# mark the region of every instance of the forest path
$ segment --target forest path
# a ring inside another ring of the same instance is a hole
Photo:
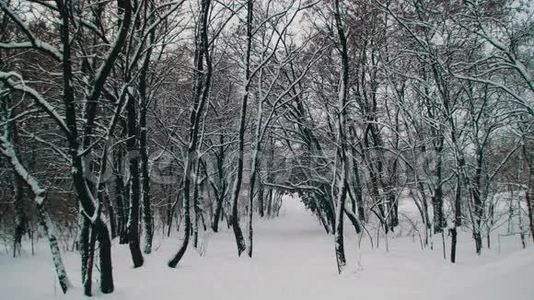
[[[251,259],[244,254],[237,258],[233,232],[225,228],[219,233],[206,235],[203,239],[207,244],[207,252],[202,257],[192,246],[176,269],[167,268],[166,263],[180,244],[180,235],[163,239],[157,235],[154,244],[154,253],[145,256],[145,266],[133,270],[128,246],[115,244],[113,248],[113,262],[116,291],[109,295],[95,295],[97,299],[138,300],[163,300],[167,299],[194,300],[276,300],[280,299],[303,300],[328,299],[343,300],[366,299],[380,300],[477,299],[494,300],[501,299],[530,300],[534,295],[534,286],[530,282],[534,274],[534,256],[531,249],[519,250],[515,240],[506,240],[500,256],[495,249],[485,252],[483,256],[477,258],[473,253],[472,242],[468,234],[462,235],[458,265],[452,265],[441,258],[441,251],[439,247],[434,251],[420,249],[418,241],[408,237],[393,238],[390,242],[390,252],[385,252],[383,240],[379,249],[371,249],[365,239],[360,249],[356,245],[356,236],[351,226],[347,223],[345,234],[348,262],[345,272],[338,276],[335,262],[333,236],[326,235],[323,228],[312,214],[305,210],[298,199],[286,198],[279,217],[268,219],[257,219],[255,225],[254,255]],[[79,256],[74,253],[64,253],[65,262],[74,287],[66,296],[62,296],[55,280],[49,252],[42,240],[37,246],[37,254],[33,256],[27,252],[24,256],[16,259],[4,254],[0,255],[0,299],[26,300],[49,299],[83,299],[79,277]],[[244,218],[241,225],[246,228]]]

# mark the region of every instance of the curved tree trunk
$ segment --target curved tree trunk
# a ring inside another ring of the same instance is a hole
[[[9,130],[5,130],[4,134],[0,135],[0,153],[6,157],[14,170],[17,174],[31,190],[34,195],[34,200],[37,206],[37,211],[39,219],[39,222],[47,238],[52,255],[53,262],[56,272],[58,280],[63,292],[65,294],[71,285],[69,280],[62,260],[61,253],[56,236],[54,232],[53,225],[47,212],[44,206],[46,201],[46,191],[40,187],[39,182],[27,170],[18,158],[17,152],[10,140]],[[8,124],[4,126],[9,128],[9,121]]]
[[[168,263],[168,267],[175,268],[185,253],[187,249],[191,232],[190,202],[191,194],[190,187],[192,183],[192,175],[193,167],[197,154],[199,126],[204,107],[208,97],[211,83],[212,67],[209,53],[208,38],[208,23],[211,0],[202,0],[201,6],[199,14],[201,20],[198,24],[198,30],[199,34],[197,42],[197,48],[195,51],[195,68],[196,66],[193,107],[190,116],[190,129],[189,144],[184,169],[183,191],[184,199],[184,222],[185,226],[184,235],[184,239],[178,251]],[[204,61],[205,59],[207,69],[204,73]]]
[[[245,65],[245,85],[241,104],[239,129],[236,177],[234,183],[232,191],[232,219],[231,221],[236,241],[238,256],[246,249],[246,247],[242,231],[239,222],[239,218],[238,203],[242,180],[243,170],[243,158],[244,144],[245,126],[248,102],[250,90],[251,79],[250,62],[252,39],[252,29],[253,7],[252,0],[247,0],[247,41]]]

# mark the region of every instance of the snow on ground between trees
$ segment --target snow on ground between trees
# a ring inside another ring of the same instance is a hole
[[[461,234],[458,264],[454,265],[442,259],[441,239],[435,240],[434,250],[421,250],[417,237],[389,237],[389,253],[385,251],[384,240],[380,240],[380,248],[371,249],[367,237],[362,241],[361,248],[357,248],[357,238],[352,228],[347,224],[345,231],[348,262],[347,271],[342,275],[337,275],[332,237],[326,235],[322,227],[297,199],[286,198],[279,218],[268,220],[259,220],[255,226],[256,240],[255,256],[251,259],[245,256],[237,257],[232,231],[225,229],[221,233],[204,236],[203,242],[207,249],[203,257],[194,249],[190,248],[176,270],[168,268],[166,263],[180,241],[176,237],[163,239],[156,236],[153,254],[146,256],[146,265],[137,269],[132,268],[128,245],[119,245],[114,239],[113,256],[116,291],[109,295],[95,294],[95,299],[219,299],[304,299],[308,300],[321,299],[457,299],[504,299],[525,300],[534,298],[534,286],[531,282],[534,274],[534,259],[532,245],[521,251],[519,237],[501,238],[500,254],[496,237],[493,249],[484,249],[482,256],[478,257],[474,254],[472,239],[467,232]],[[65,263],[75,287],[63,296],[58,285],[45,241],[41,240],[36,246],[36,253],[33,257],[27,248],[22,256],[14,259],[3,251],[0,257],[0,299],[79,299],[84,297],[79,277],[79,256],[75,253],[64,253]]]

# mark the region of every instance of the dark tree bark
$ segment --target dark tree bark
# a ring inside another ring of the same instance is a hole
[[[13,173],[14,203],[15,219],[15,224],[13,240],[13,257],[20,254],[22,238],[25,233],[27,229],[27,219],[26,214],[24,209],[25,205],[24,200],[24,181],[14,168]],[[11,134],[11,140],[13,147],[15,151],[14,155],[16,155],[20,160],[20,154],[18,153],[18,149],[17,145],[19,144],[17,126],[16,122],[11,122],[6,125],[7,129],[7,135]]]
[[[190,128],[188,149],[184,169],[183,183],[184,209],[184,222],[185,226],[184,235],[184,239],[178,251],[168,263],[168,267],[175,268],[185,253],[188,245],[191,232],[190,204],[193,166],[197,155],[197,150],[199,137],[198,137],[200,122],[204,107],[208,97],[211,83],[212,71],[212,66],[209,53],[208,34],[208,23],[211,0],[202,0],[199,15],[198,29],[197,30],[198,34],[196,43],[195,58],[195,84],[193,93],[194,99],[190,117]],[[204,60],[206,64],[206,69],[204,72]]]
[[[224,199],[226,192],[227,186],[225,178],[224,165],[225,151],[225,147],[224,145],[225,141],[224,136],[222,133],[219,137],[219,142],[220,146],[216,155],[216,162],[217,174],[218,186],[213,186],[216,196],[216,202],[215,207],[212,224],[212,228],[214,232],[218,232],[219,223],[222,216],[223,205]]]
[[[117,228],[117,223],[115,210],[113,202],[107,193],[100,193],[100,197],[102,197],[101,201],[106,205],[107,213],[109,219],[111,234],[111,239],[112,239],[116,236]],[[99,190],[105,190],[106,188],[106,184],[101,184],[102,188]]]
[[[143,219],[145,239],[144,253],[150,254],[152,250],[153,230],[153,215],[151,205],[150,186],[149,162],[146,141],[147,140],[146,133],[146,107],[143,107],[141,113],[141,119],[140,124],[141,128],[140,135],[141,163],[142,178],[143,204]]]
[[[247,29],[247,40],[245,64],[245,83],[243,95],[241,102],[239,130],[238,133],[238,142],[237,165],[236,176],[232,190],[232,212],[231,221],[236,241],[238,256],[246,249],[245,241],[243,235],[239,222],[239,218],[238,203],[242,180],[243,170],[244,137],[245,133],[247,108],[250,90],[251,78],[251,70],[250,61],[252,42],[252,31],[253,5],[252,0],[247,0],[247,21],[246,25]]]
[[[198,248],[199,230],[199,224],[201,217],[200,201],[199,197],[200,191],[200,169],[201,165],[200,158],[198,158],[196,166],[195,174],[194,178],[195,178],[193,185],[193,201],[195,216],[194,220],[193,235],[193,247]]]
[[[364,208],[362,186],[360,178],[360,173],[358,165],[358,161],[355,159],[358,157],[357,152],[355,147],[351,147],[352,161],[352,174],[351,178],[353,178],[353,199],[351,204],[352,212],[357,214],[359,221],[366,222],[365,214],[365,210]],[[353,126],[351,126],[351,134],[352,132],[351,138],[355,140],[356,136],[355,131]],[[349,191],[350,194],[350,188]]]
[[[91,295],[91,287],[87,286],[88,276],[88,267],[89,255],[90,233],[90,225],[91,227],[90,221],[81,211],[79,216],[80,222],[80,230],[79,239],[78,243],[79,243],[78,250],[80,254],[81,262],[81,272],[82,284],[84,287],[84,293],[87,297]]]
[[[355,215],[353,211],[349,210],[345,207],[344,209],[345,213],[349,219],[353,226],[357,234],[361,233],[362,229],[357,216]]]
[[[137,121],[136,104],[133,98],[128,100],[127,109],[128,137],[127,141],[128,159],[130,175],[130,199],[128,225],[128,241],[134,267],[134,269],[143,265],[143,256],[140,248],[139,225],[140,198],[141,193],[139,165],[138,150]],[[132,97],[133,95],[128,96]]]
[[[57,5],[62,19],[61,30],[61,35],[63,50],[62,60],[63,76],[63,99],[65,110],[65,121],[67,128],[63,130],[67,138],[69,151],[72,162],[71,175],[82,212],[95,219],[95,224],[102,223],[98,226],[106,226],[101,220],[100,211],[95,208],[94,198],[88,186],[84,176],[85,172],[83,157],[78,153],[81,148],[79,137],[79,132],[77,127],[78,121],[76,110],[75,94],[72,84],[74,82],[73,77],[71,53],[70,22],[70,11],[71,7],[70,3],[57,0]],[[96,106],[107,78],[111,71],[113,65],[119,55],[121,49],[125,42],[131,19],[131,6],[129,1],[122,1],[118,0],[117,4],[119,8],[120,18],[120,28],[114,44],[101,66],[92,86],[85,100],[92,107],[88,109],[87,123],[83,137],[83,144],[88,145],[96,111]],[[110,251],[110,239],[109,235],[102,235],[100,241],[100,250],[105,252]],[[101,292],[110,294],[113,290],[113,285],[107,286],[105,281],[101,281]],[[111,265],[101,269],[101,275],[112,279],[112,274],[102,274],[105,272],[111,272]]]
[[[22,246],[22,238],[26,231],[27,227],[27,218],[24,209],[24,190],[23,181],[18,174],[15,173],[13,177],[15,193],[14,197],[15,219],[15,225],[13,241],[13,257],[20,255],[20,251]]]
[[[92,296],[92,278],[94,262],[96,239],[96,233],[94,228],[95,227],[91,225],[89,220],[87,220],[89,229],[89,234],[88,241],[85,252],[86,250],[85,259],[82,261],[86,264],[81,268],[85,268],[85,278],[83,279],[84,295],[88,296]],[[83,218],[86,219],[85,215]]]
[[[454,204],[454,211],[455,215],[453,227],[450,231],[451,235],[451,254],[450,256],[452,264],[456,262],[457,237],[457,228],[461,226],[461,177],[458,173],[456,185],[456,190]]]
[[[152,47],[150,46],[147,50],[140,73],[139,80],[139,94],[141,102],[139,123],[140,129],[139,140],[141,163],[143,202],[143,219],[145,239],[144,253],[150,254],[152,250],[153,230],[153,215],[151,205],[150,190],[149,163],[147,141],[147,118],[148,102],[149,100],[147,96],[147,75],[152,54]],[[151,46],[154,42],[155,36],[154,30],[149,32],[149,42]],[[153,3],[148,0],[145,5],[151,8],[153,8]]]
[[[440,138],[441,141],[439,146],[435,148],[437,154],[436,171],[437,183],[436,187],[432,196],[432,203],[434,215],[433,223],[434,229],[434,233],[441,233],[446,226],[446,222],[443,210],[443,195],[442,172],[442,153],[443,135]]]
[[[101,292],[105,294],[112,293],[114,289],[114,285],[112,267],[111,249],[111,245],[110,234],[106,225],[100,218],[94,226],[97,235],[97,239],[99,243],[99,258],[100,280],[100,288]]]
[[[264,210],[264,184],[263,184],[260,182],[258,186],[257,198],[258,200],[258,212],[259,216],[263,218],[265,213]]]
[[[334,165],[334,170],[333,174],[334,178],[332,189],[332,198],[336,200],[335,231],[335,249],[338,272],[341,274],[346,264],[346,260],[344,248],[344,238],[343,233],[345,205],[347,194],[347,185],[348,163],[346,149],[347,143],[345,133],[345,120],[347,99],[348,95],[349,75],[349,64],[347,43],[344,26],[341,16],[340,4],[340,0],[334,0],[334,15],[338,39],[339,39],[339,52],[341,59],[341,72],[340,85],[338,88],[338,102],[337,106],[338,112],[336,142],[337,142],[336,153],[336,161]],[[337,178],[338,174],[339,167],[339,178]],[[333,185],[337,182],[337,186]]]
[[[477,154],[475,172],[474,176],[473,185],[471,191],[474,207],[473,218],[474,216],[473,225],[473,237],[475,241],[475,249],[477,254],[480,255],[482,247],[482,240],[481,227],[483,214],[482,201],[481,189],[483,154],[482,149],[478,149]]]
[[[125,157],[123,149],[123,145],[119,145],[116,151],[116,168],[117,172],[115,182],[115,193],[117,205],[117,209],[118,221],[116,236],[119,236],[119,243],[124,244],[128,243],[127,226],[129,210],[129,200],[128,202],[129,194],[127,191],[129,189],[129,185],[124,183],[124,178],[123,171],[124,173],[123,165]]]
[[[528,153],[526,144],[524,144],[522,148],[524,158],[527,163],[528,171],[528,177],[527,190],[525,194],[528,215],[531,234],[532,239],[534,240],[534,215],[533,217],[534,211],[534,158],[532,152]]]

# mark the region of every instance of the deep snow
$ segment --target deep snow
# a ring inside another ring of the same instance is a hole
[[[333,237],[327,235],[312,215],[307,212],[297,200],[289,197],[284,199],[284,205],[278,218],[256,221],[254,257],[250,259],[245,255],[237,257],[232,232],[227,230],[217,234],[206,235],[203,240],[207,250],[204,256],[191,247],[177,269],[169,269],[165,264],[180,244],[177,237],[163,239],[156,236],[153,254],[145,256],[145,266],[133,270],[128,245],[113,245],[113,260],[116,292],[109,295],[96,294],[95,298],[108,299],[215,299],[219,300],[262,299],[340,299],[426,299],[492,299],[529,300],[534,299],[534,259],[532,243],[522,251],[518,237],[502,238],[499,254],[496,237],[494,241],[494,249],[483,249],[483,255],[478,257],[474,254],[473,243],[468,233],[462,234],[459,246],[458,262],[455,266],[442,259],[441,240],[436,238],[434,252],[429,249],[421,250],[418,237],[407,237],[389,238],[389,252],[385,251],[384,240],[380,240],[380,248],[371,249],[366,237],[362,240],[361,248],[357,248],[357,238],[351,225],[347,223],[345,230],[348,265],[343,275],[338,275],[334,255]],[[78,299],[83,298],[80,286],[79,259],[75,253],[63,253],[70,278],[74,286],[66,296],[62,295],[55,278],[47,245],[42,240],[37,246],[37,253],[33,257],[27,249],[22,257],[13,258],[4,252],[0,255],[0,299]]]

